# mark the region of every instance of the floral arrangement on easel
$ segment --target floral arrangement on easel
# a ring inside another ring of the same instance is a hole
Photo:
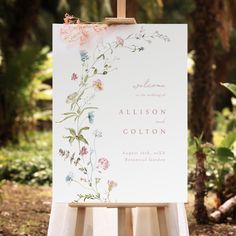
[[[104,42],[98,44],[92,56],[84,49],[79,50],[82,68],[81,71],[73,71],[69,76],[71,83],[74,83],[75,91],[68,95],[65,102],[68,106],[68,111],[62,114],[63,116],[59,123],[70,120],[71,127],[66,128],[66,134],[63,136],[70,144],[75,146],[78,151],[63,150],[62,148],[58,151],[60,156],[78,169],[77,176],[71,171],[65,178],[66,183],[75,183],[81,186],[84,191],[79,193],[75,201],[81,201],[94,200],[104,202],[110,202],[112,190],[118,185],[115,181],[110,179],[104,180],[104,173],[110,168],[111,164],[108,157],[101,157],[97,155],[96,143],[98,139],[102,139],[103,134],[101,130],[93,130],[93,125],[96,120],[96,111],[99,107],[92,106],[92,101],[96,95],[105,89],[104,79],[113,71],[117,69],[114,65],[116,60],[115,52],[117,48],[124,48],[133,53],[138,53],[144,50],[143,41],[147,44],[151,43],[153,39],[158,38],[168,42],[170,38],[162,35],[157,31],[150,35],[147,35],[142,26],[137,33],[131,34],[124,37],[117,36],[112,42]],[[107,26],[103,24],[91,24],[93,25],[83,24],[78,18],[65,14],[64,23],[61,29],[61,36],[66,42],[71,43],[79,42],[81,46],[87,42],[94,32],[101,32],[106,30]],[[132,43],[134,39],[138,44]]]

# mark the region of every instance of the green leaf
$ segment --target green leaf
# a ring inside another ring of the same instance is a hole
[[[219,147],[218,149],[217,147],[216,154],[217,155],[219,160],[223,162],[227,162],[229,159],[229,157],[234,157],[234,153],[228,148],[224,147]]]
[[[83,130],[88,130],[90,128],[88,127],[84,127],[80,129],[78,133],[79,136],[81,134]]]
[[[77,140],[82,142],[88,145],[88,141],[84,138],[84,136],[80,134],[81,135],[76,136],[76,138]]]
[[[74,114],[72,115],[70,115],[66,117],[60,121],[56,122],[57,123],[61,123],[66,120],[75,116]]]
[[[79,118],[83,113],[85,111],[91,109],[99,109],[96,107],[87,107],[83,109],[82,109],[80,113],[79,114]]]
[[[80,100],[83,95],[85,91],[84,89],[78,97],[76,101],[77,102]]]
[[[45,90],[35,93],[35,99],[38,100],[43,100],[48,101],[52,100],[51,89],[47,89],[47,91],[45,88]],[[51,88],[50,85],[49,87]]]
[[[69,129],[69,131],[72,136],[76,136],[76,131],[72,128],[67,128],[68,131]]]
[[[63,115],[76,115],[76,112],[65,112],[67,113],[63,113]]]
[[[222,85],[232,92],[234,95],[235,97],[236,95],[236,84],[230,83],[221,83],[221,85]]]
[[[94,74],[97,74],[97,69],[95,67],[94,72]]]
[[[70,110],[73,110],[76,104],[76,102],[73,102],[70,107]]]
[[[229,148],[233,145],[236,140],[236,130],[235,130],[233,131],[232,131],[225,137],[221,143],[220,147],[221,146],[224,147]]]
[[[233,168],[235,176],[236,176],[236,163],[234,163]]]
[[[75,138],[76,137],[70,137],[69,139],[69,143],[72,144],[74,142]]]
[[[200,133],[202,134],[198,137],[194,137],[194,140],[196,147],[197,150],[201,150],[202,148],[201,149],[202,139],[203,133]]]
[[[106,55],[102,54],[98,56],[97,59],[97,60],[101,58],[102,56],[104,60],[105,56]]]
[[[85,84],[86,83],[89,77],[87,74],[84,79]]]

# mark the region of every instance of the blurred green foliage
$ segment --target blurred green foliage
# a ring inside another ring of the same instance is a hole
[[[46,80],[51,79],[52,75],[51,62],[48,53],[49,48],[38,48],[30,47],[30,48],[23,50],[12,59],[6,74],[5,75],[7,79],[1,83],[1,86],[8,89],[4,91],[6,95],[7,92],[8,99],[12,101],[10,105],[12,108],[19,110],[20,115],[17,118],[17,122],[21,124],[21,128],[24,125],[29,126],[29,124],[33,124],[35,122],[34,117],[35,112],[41,110],[37,102],[40,100],[51,100],[51,86],[44,83]],[[14,79],[17,74],[17,79],[14,80],[14,83],[10,78]]]
[[[21,137],[19,144],[9,144],[5,147],[0,150],[0,179],[10,180],[25,184],[36,184],[40,185],[51,184],[52,180],[51,150],[51,132],[32,132],[28,134],[30,136],[30,140],[24,137]]]
[[[221,112],[217,111],[215,114],[215,129],[213,135],[213,143],[201,143],[199,144],[207,156],[206,163],[207,186],[209,191],[213,191],[219,193],[222,191],[224,183],[224,179],[227,174],[234,174],[236,179],[236,152],[235,154],[236,146],[236,98],[232,98],[232,109],[228,108],[224,108]],[[193,188],[195,172],[195,165],[196,161],[194,155],[197,150],[196,144],[193,139],[189,137],[189,147],[188,151],[189,161],[189,188]]]

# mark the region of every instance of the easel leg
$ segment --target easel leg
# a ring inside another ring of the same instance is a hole
[[[75,236],[83,236],[84,229],[85,213],[86,212],[85,207],[78,207],[77,209],[76,224],[75,232]]]
[[[165,207],[157,207],[158,222],[159,224],[160,236],[168,236],[167,222],[166,221]]]
[[[118,208],[118,236],[126,236],[125,227],[126,229],[125,225],[126,221],[125,223],[125,208]]]
[[[127,234],[125,235],[129,236],[133,236],[133,229],[132,214],[132,208],[126,208],[126,220]]]
[[[132,218],[132,215],[131,208],[118,207],[118,236],[133,236]]]

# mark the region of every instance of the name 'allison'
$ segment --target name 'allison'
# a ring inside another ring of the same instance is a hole
[[[120,109],[119,111],[119,115],[165,115],[166,113],[166,109],[159,109],[153,108],[155,109]]]

